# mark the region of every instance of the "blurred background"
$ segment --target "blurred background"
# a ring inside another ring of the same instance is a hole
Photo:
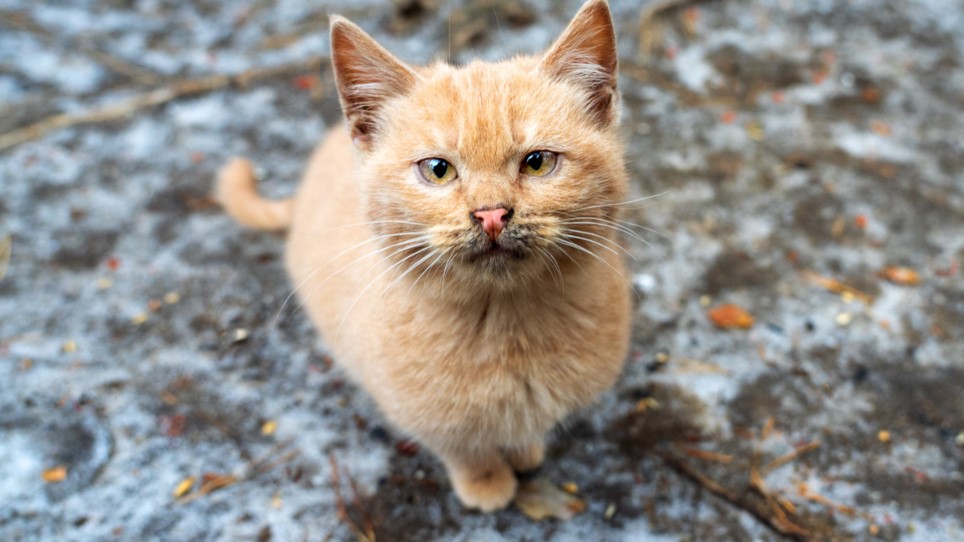
[[[447,540],[960,540],[964,515],[964,229],[964,5],[961,1],[783,0],[612,0],[621,57],[620,78],[633,198],[660,195],[625,207],[637,304],[632,353],[618,387],[553,434],[543,484],[520,506],[490,516],[462,511],[437,460],[388,426],[367,397],[345,381],[295,302],[281,307],[291,289],[282,267],[283,238],[243,230],[222,214],[209,196],[215,171],[230,155],[248,155],[262,170],[262,191],[274,197],[292,193],[310,150],[341,117],[328,60],[328,13],[344,14],[409,63],[493,59],[543,50],[582,3],[577,0],[220,1],[184,2],[117,0],[57,2],[0,1],[0,540]]]

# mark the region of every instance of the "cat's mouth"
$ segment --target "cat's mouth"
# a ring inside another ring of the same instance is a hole
[[[500,243],[496,241],[491,241],[485,246],[470,255],[469,260],[473,262],[482,261],[489,261],[520,260],[525,258],[526,254],[522,251],[515,248],[511,247],[504,243]]]

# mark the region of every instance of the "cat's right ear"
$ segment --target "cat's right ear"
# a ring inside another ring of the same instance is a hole
[[[617,67],[617,57],[616,40],[610,10],[606,0],[588,0],[574,17],[566,29],[544,56],[540,65],[541,70],[552,78],[572,84],[586,92],[588,110],[601,125],[608,126],[618,119]]]
[[[362,149],[367,149],[379,125],[379,117],[385,102],[395,97],[406,94],[416,82],[417,75],[413,70],[396,58],[356,25],[339,15],[331,15],[331,57],[336,84],[343,111],[348,122],[353,142]]]

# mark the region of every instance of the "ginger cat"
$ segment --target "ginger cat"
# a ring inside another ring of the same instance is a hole
[[[589,0],[546,54],[493,63],[412,67],[399,61],[349,20],[331,17],[332,62],[346,125],[334,128],[312,157],[297,196],[285,201],[267,201],[258,196],[250,162],[234,158],[220,173],[217,196],[230,214],[248,227],[290,231],[285,263],[300,297],[340,366],[371,395],[389,420],[434,452],[443,461],[455,491],[465,506],[490,511],[506,506],[515,497],[518,473],[536,469],[544,461],[544,436],[556,423],[612,386],[620,373],[629,343],[630,292],[615,236],[618,204],[624,199],[627,183],[622,144],[617,134],[617,56],[611,16],[605,0]]]

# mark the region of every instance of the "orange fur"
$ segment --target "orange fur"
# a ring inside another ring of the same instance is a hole
[[[603,0],[590,0],[546,55],[456,67],[440,64],[422,68],[406,67],[345,18],[332,18],[333,64],[348,125],[333,129],[312,157],[292,207],[286,266],[305,306],[343,369],[371,394],[388,419],[436,453],[445,464],[456,493],[466,506],[494,511],[510,502],[518,485],[513,471],[536,469],[543,459],[543,436],[567,414],[590,403],[618,378],[628,346],[630,311],[628,284],[611,225],[626,191],[626,175],[616,128],[615,46],[608,6]],[[251,226],[274,204],[254,196],[253,185],[230,181],[245,172],[234,162],[221,177],[221,197],[232,214]],[[487,236],[472,218],[472,211],[497,206],[514,209],[501,238],[518,256],[486,253]],[[416,163],[432,156],[447,160],[458,171],[458,179],[438,187],[418,178]],[[526,176],[519,168],[527,153],[547,149],[560,155],[555,170],[544,177]],[[241,188],[245,197],[226,196]]]

